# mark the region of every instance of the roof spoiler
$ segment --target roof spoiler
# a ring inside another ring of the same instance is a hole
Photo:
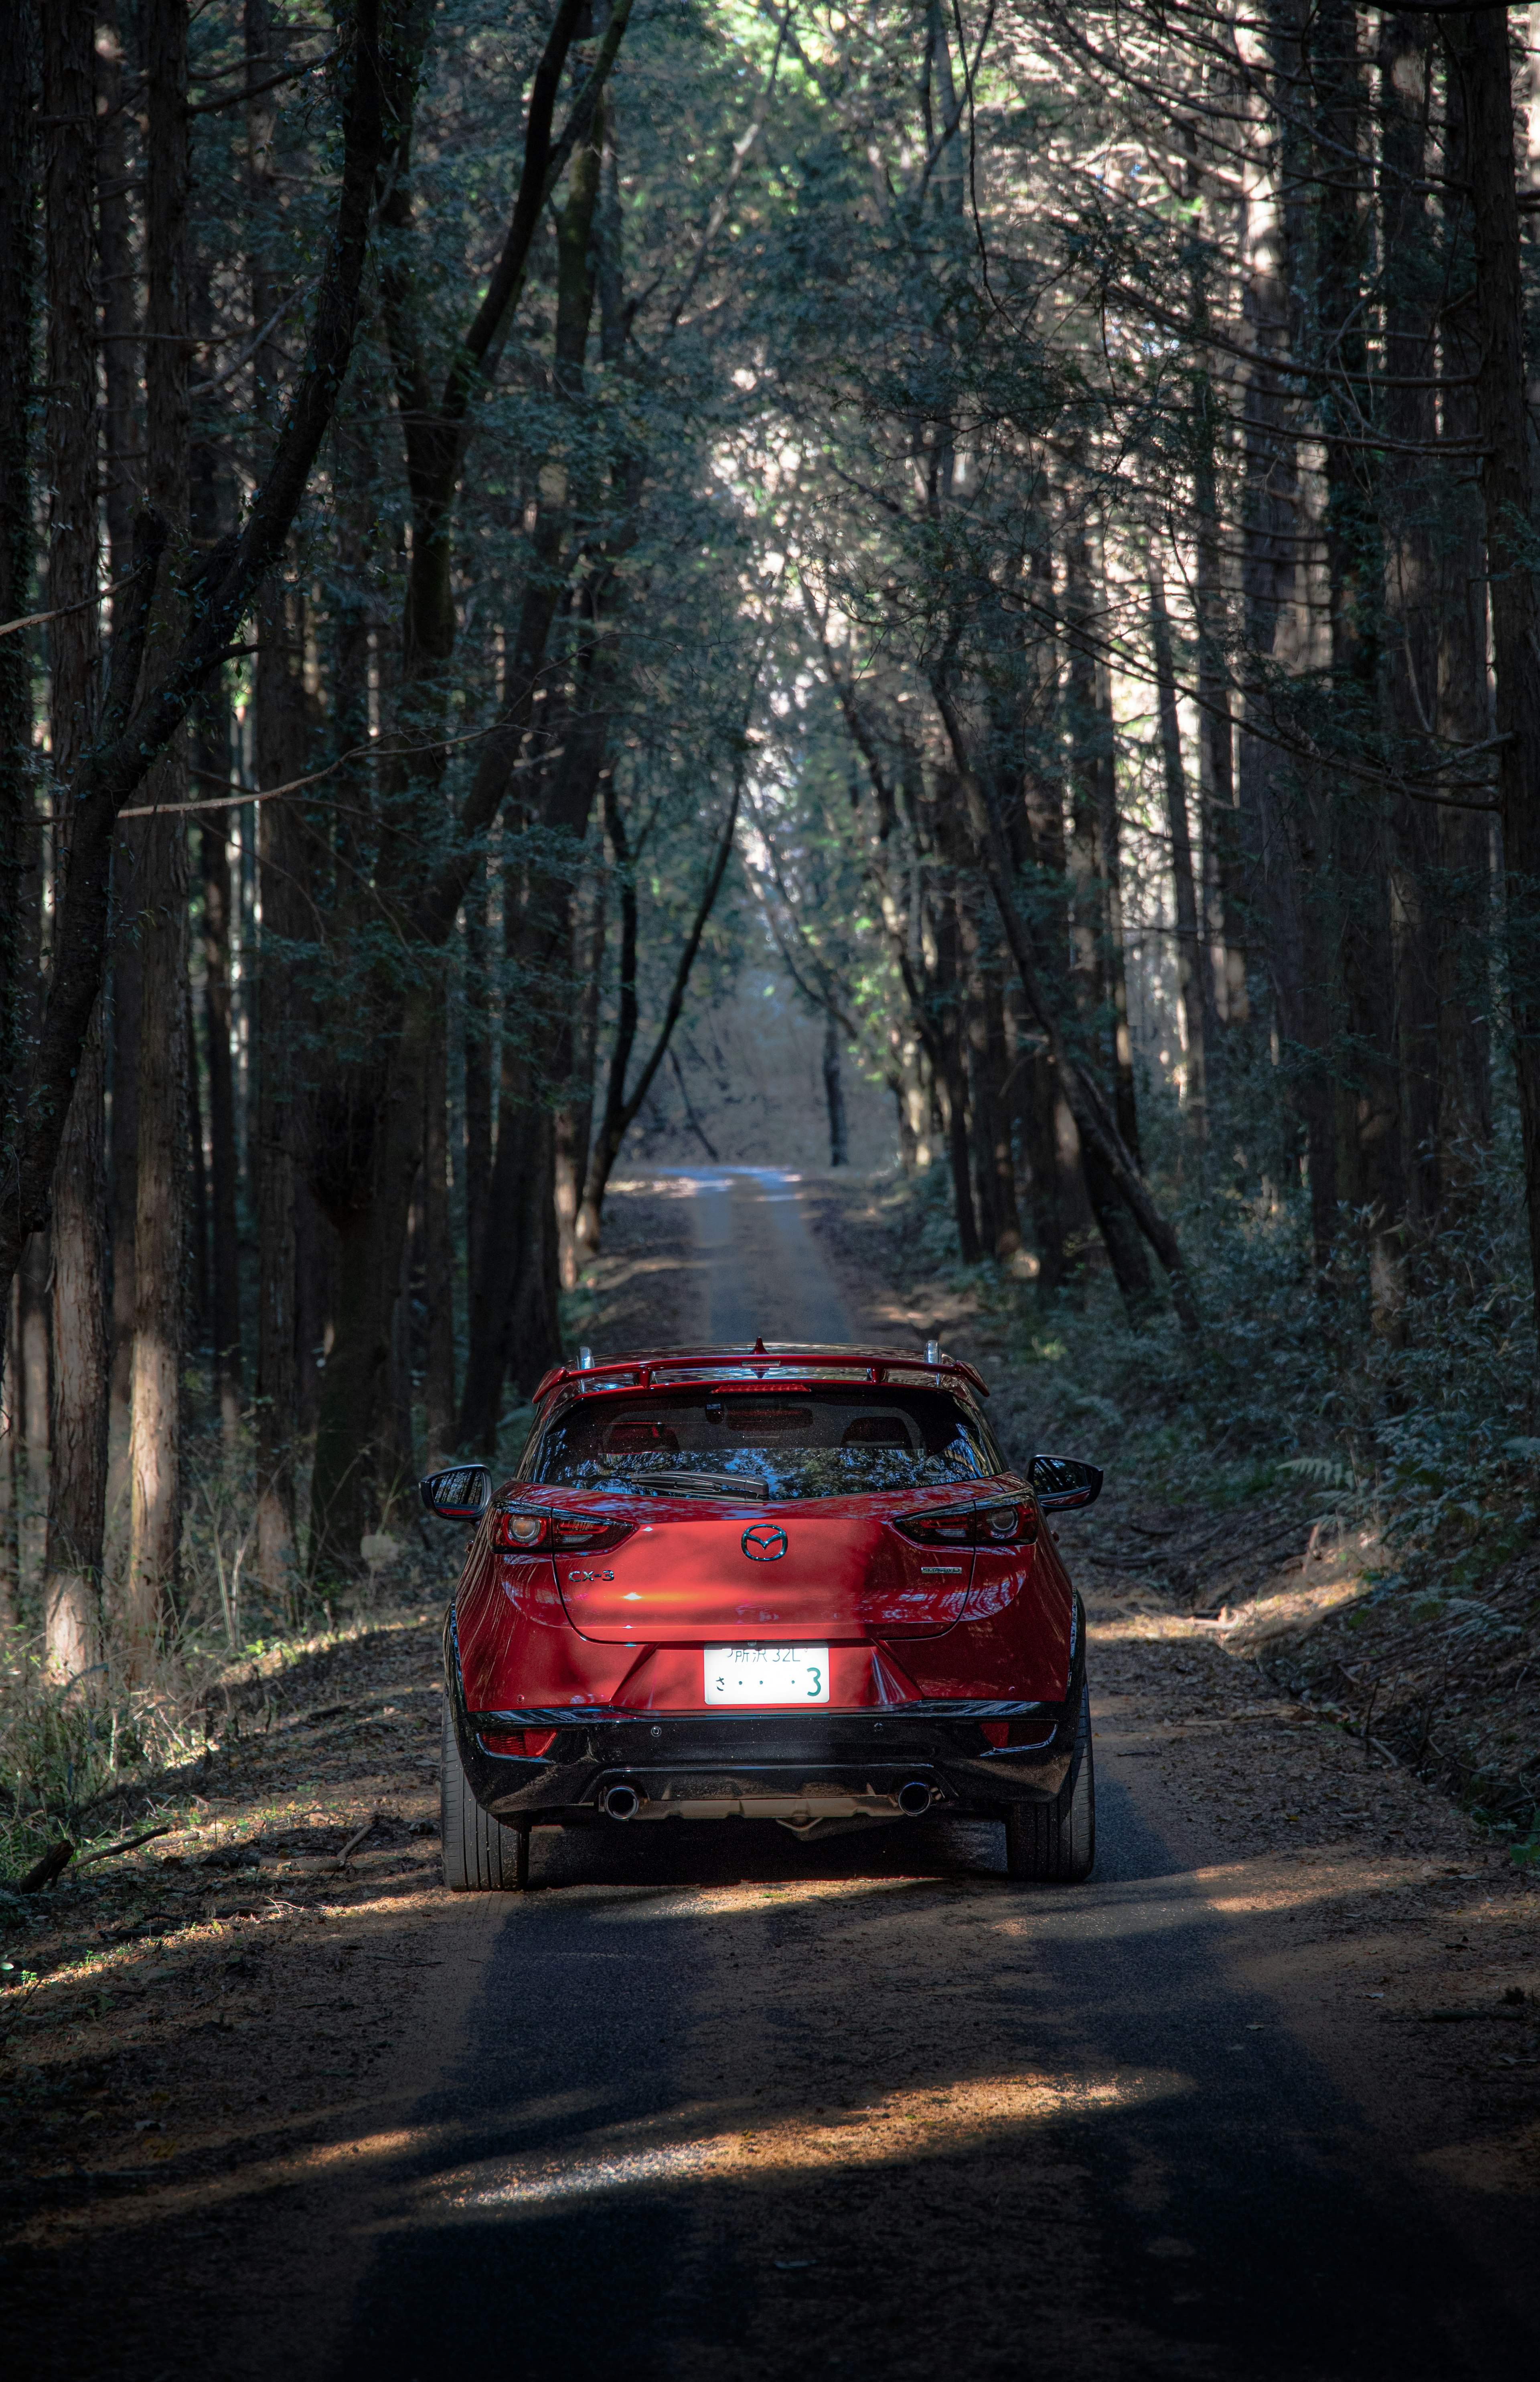
[[[803,1376],[820,1369],[836,1369],[847,1375],[859,1368],[869,1384],[881,1385],[895,1377],[924,1373],[965,1381],[985,1398],[990,1394],[987,1384],[973,1365],[947,1356],[930,1342],[924,1352],[778,1344],[769,1348],[758,1339],[751,1348],[714,1348],[677,1351],[666,1356],[621,1357],[596,1364],[587,1351],[588,1362],[554,1367],[540,1380],[533,1397],[536,1406],[565,1383],[581,1382],[585,1394],[622,1389],[647,1391],[672,1374],[708,1379],[714,1369],[731,1368],[733,1375],[772,1380],[777,1370]]]

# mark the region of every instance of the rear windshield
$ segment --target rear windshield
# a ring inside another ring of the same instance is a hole
[[[920,1388],[886,1390],[844,1384],[785,1392],[717,1391],[710,1386],[573,1401],[533,1436],[519,1475],[531,1482],[659,1493],[706,1493],[712,1476],[722,1481],[722,1491],[784,1500],[938,1486],[999,1474],[1006,1467],[983,1421],[944,1392]]]

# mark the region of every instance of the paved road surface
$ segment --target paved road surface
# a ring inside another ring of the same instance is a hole
[[[450,1938],[444,2062],[371,2205],[369,2253],[327,2367],[346,2382],[440,2382],[449,2376],[568,2382],[843,2376],[854,2382],[1192,2376],[1213,2381],[1534,2376],[1540,2358],[1501,2307],[1501,2278],[1472,2270],[1432,2204],[1387,2167],[1364,2117],[1259,1990],[1241,1918],[1221,1910],[1140,1813],[1144,1771],[1110,1754],[1102,1770],[1102,1858],[1090,1885],[1059,1891],[1010,1886],[996,1829],[937,1825],[799,1846],[781,1831],[739,1825],[536,1836],[533,1893],[476,1905]],[[785,1176],[721,1169],[693,1177],[716,1332],[837,1337],[847,1328]]]

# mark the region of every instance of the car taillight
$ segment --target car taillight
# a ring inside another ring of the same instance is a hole
[[[500,1509],[494,1517],[493,1537],[496,1546],[516,1553],[590,1553],[613,1548],[631,1533],[634,1524],[588,1514],[571,1514],[541,1509]]]
[[[1034,1543],[1038,1534],[1037,1508],[1030,1503],[1011,1503],[980,1508],[956,1509],[903,1516],[895,1525],[902,1534],[921,1545],[971,1545],[1003,1547]]]
[[[973,1515],[967,1508],[953,1511],[906,1516],[897,1520],[895,1526],[902,1534],[921,1545],[960,1545],[972,1543]]]
[[[1030,1503],[1003,1504],[981,1509],[976,1516],[976,1542],[981,1546],[1034,1543],[1038,1535],[1038,1517],[1036,1506]]]

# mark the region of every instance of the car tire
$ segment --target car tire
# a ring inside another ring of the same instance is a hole
[[[472,1793],[462,1762],[453,1721],[446,1700],[442,1721],[442,1746],[440,1774],[441,1838],[444,1881],[450,1892],[521,1891],[528,1885],[529,1828],[504,1825],[484,1811]]]
[[[1093,1865],[1095,1846],[1095,1803],[1092,1737],[1088,1688],[1083,1688],[1071,1775],[1066,1791],[1056,1802],[1018,1804],[1010,1808],[1006,1820],[1007,1872],[1013,1880],[1044,1883],[1078,1883],[1088,1878]]]

